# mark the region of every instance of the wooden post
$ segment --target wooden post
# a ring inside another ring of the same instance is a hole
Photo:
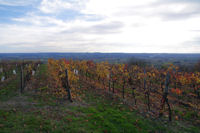
[[[132,89],[132,95],[134,100],[135,106],[136,104],[135,91],[136,88],[133,86],[136,86],[131,76],[132,74],[133,73],[130,74],[129,72],[129,77],[128,82]]]
[[[197,98],[200,99],[200,88],[197,88]]]
[[[122,89],[124,90],[122,90],[123,100],[125,97],[125,79],[123,79],[124,81],[123,80],[123,85]]]
[[[65,86],[66,90],[68,93],[68,99],[71,103],[72,101],[73,103],[71,95],[71,91],[68,79],[68,70],[66,68],[65,73],[66,74],[65,81],[66,81]]]
[[[114,89],[115,85],[114,87],[115,81],[112,81],[112,83],[113,92],[114,94]]]
[[[23,64],[21,66],[21,87],[20,92],[23,93],[24,89],[24,77]]]
[[[109,93],[111,90],[111,82],[112,74],[111,69],[110,67],[109,74]]]
[[[147,97],[147,101],[148,109],[150,112],[150,91],[148,87],[147,94],[146,93]]]
[[[144,69],[144,91],[146,91],[146,76],[145,78],[146,74],[146,71]]]
[[[149,111],[150,109],[150,99],[149,97],[150,93],[149,88],[150,87],[146,88],[146,70],[144,68],[144,90],[146,102],[148,109]]]
[[[109,80],[109,93],[111,89],[111,87],[110,78]]]
[[[167,95],[168,97],[168,89],[170,82],[170,77],[169,73],[167,73],[165,82],[165,86],[162,99],[161,102],[161,104],[159,116],[160,118],[163,114],[164,107],[165,103],[166,103],[168,107],[169,117],[169,121],[173,120],[172,119],[171,112],[171,108],[169,103],[168,100]]]
[[[135,89],[137,89],[133,87],[132,90],[132,95],[136,106],[136,104],[135,92],[134,91]]]

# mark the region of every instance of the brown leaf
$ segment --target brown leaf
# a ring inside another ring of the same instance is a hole
[[[180,118],[177,116],[175,116],[175,120],[178,120]]]

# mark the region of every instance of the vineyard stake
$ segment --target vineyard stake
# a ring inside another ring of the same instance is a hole
[[[66,80],[65,84],[65,88],[68,93],[68,100],[71,102],[73,102],[71,96],[71,91],[68,79],[68,70],[66,68],[65,73],[66,75],[65,80]]]
[[[23,93],[24,89],[24,76],[23,67],[23,63],[21,66],[21,87],[20,92]]]
[[[172,119],[171,116],[172,118],[171,113],[171,108],[169,103],[168,100],[167,95],[168,97],[168,89],[170,82],[170,77],[169,73],[167,73],[165,82],[165,86],[162,99],[161,102],[161,104],[159,116],[160,118],[163,114],[164,107],[165,103],[166,103],[168,107],[169,117],[169,121],[173,120]]]

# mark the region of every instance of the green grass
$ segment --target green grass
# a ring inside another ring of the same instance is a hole
[[[79,111],[85,114],[86,114],[87,118],[88,128],[96,132],[112,132],[116,133],[121,132],[129,133],[134,132],[149,132],[160,131],[165,130],[165,127],[158,125],[157,126],[155,122],[150,121],[139,115],[135,112],[130,111],[128,107],[122,104],[121,104],[117,101],[112,102],[109,100],[98,96],[96,97],[93,95],[87,92],[87,95],[85,100],[89,102],[93,101],[95,103],[89,107],[84,107],[79,109]]]
[[[190,111],[186,112],[186,113],[183,117],[187,120],[191,120],[191,119],[199,117],[198,116],[198,112],[196,111]],[[200,121],[200,118],[199,119]]]
[[[0,125],[1,127],[0,132],[28,132],[32,133],[37,132],[69,132],[92,132],[97,133],[106,132],[110,132],[114,133],[123,132],[129,133],[134,132],[148,132],[153,131],[164,130],[164,127],[154,126],[147,120],[139,116],[134,112],[130,112],[127,108],[127,110],[122,107],[123,105],[118,106],[116,105],[111,105],[99,102],[98,104],[87,107],[81,106],[73,106],[63,107],[61,104],[53,106],[58,108],[55,110],[42,109],[45,105],[41,106],[37,106],[32,110],[26,111],[23,109],[17,109],[13,110],[13,109],[7,111],[3,110],[0,110]]]
[[[174,127],[169,124],[164,125],[156,121],[151,120],[142,116],[135,111],[130,111],[130,109],[125,105],[116,100],[111,101],[110,99],[93,93],[86,90],[84,98],[83,97],[84,101],[80,102],[69,103],[69,102],[60,103],[53,97],[46,95],[40,95],[30,98],[30,102],[37,102],[38,104],[33,106],[27,107],[21,107],[6,109],[0,109],[0,132],[5,133],[16,132],[23,133],[48,132],[52,132],[56,133],[59,132],[63,132],[80,133],[78,132],[86,133],[91,132],[96,133],[100,133],[104,132],[109,133],[136,133],[165,132],[175,132],[180,130],[174,130]],[[183,128],[181,131],[198,133],[199,129],[198,127],[191,127],[189,128]],[[176,126],[181,123],[177,123]]]
[[[47,73],[47,65],[45,64],[41,64],[39,68],[39,70],[36,76],[43,77],[45,77]]]
[[[4,101],[9,100],[9,98],[13,97],[17,95],[18,95],[18,94],[20,87],[19,80],[19,76],[17,76],[16,79],[11,80],[8,84],[3,86],[4,87],[0,89],[0,101]]]
[[[48,120],[43,118],[43,117],[39,115],[35,115],[32,113],[25,113],[18,111],[17,112],[11,111],[2,111],[1,109],[0,113],[1,117],[0,118],[0,127],[1,125],[0,132],[2,133],[19,132],[19,133],[23,132],[30,133],[41,131],[46,132],[51,130],[51,121]]]

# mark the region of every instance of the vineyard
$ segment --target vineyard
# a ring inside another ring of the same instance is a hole
[[[110,64],[107,62],[95,62],[88,60],[81,60],[83,61],[60,59],[61,60],[49,59],[47,63],[43,63],[39,61],[23,61],[19,62],[7,61],[2,61],[0,65],[0,96],[6,95],[8,90],[10,89],[8,84],[15,82],[14,91],[19,93],[19,95],[33,96],[36,99],[44,97],[43,102],[46,101],[45,105],[52,104],[65,106],[77,104],[83,104],[89,109],[88,104],[92,101],[87,101],[93,96],[92,103],[95,102],[95,107],[100,104],[99,102],[105,99],[104,103],[100,105],[104,108],[109,104],[111,106],[117,105],[116,110],[119,110],[119,112],[124,113],[122,106],[131,113],[137,112],[141,116],[151,121],[156,121],[159,123],[164,123],[172,126],[176,121],[184,121],[196,126],[193,131],[188,129],[188,132],[197,132],[200,130],[197,128],[200,124],[200,72],[196,71],[192,72],[188,72],[182,71],[176,66],[169,64],[165,67],[161,68],[152,66],[147,66],[120,64]],[[131,125],[136,128],[138,132],[142,131],[147,132],[163,132],[162,128],[145,130],[136,122],[140,119],[135,116],[134,123],[136,123]],[[99,132],[116,132],[114,129],[107,125],[108,127],[102,124],[103,122],[98,123],[101,118],[97,118],[97,125],[100,126]],[[2,110],[4,106],[0,106],[0,115],[6,117],[6,112]],[[123,131],[132,132],[133,130],[131,126],[127,130],[122,125]],[[67,118],[67,123],[72,122],[72,118]],[[5,127],[4,123],[1,124],[1,117],[0,119],[0,127]],[[127,121],[133,121],[127,117],[124,121],[131,123]],[[82,107],[82,105],[77,107],[79,111]],[[89,118],[84,118],[87,123]],[[49,130],[45,128],[45,132]],[[91,115],[91,111],[90,113],[86,115]],[[177,132],[173,130],[172,132]],[[8,98],[9,101],[10,96]]]
[[[58,60],[48,59],[48,69],[51,79],[49,80],[56,82],[49,82],[52,83],[51,88],[55,88],[55,94],[63,97],[64,93],[64,88],[71,89],[72,94],[72,98],[76,99],[77,89],[81,87],[80,81],[88,84],[95,89],[103,89],[107,93],[111,93],[112,95],[126,99],[125,101],[131,105],[139,105],[146,104],[146,108],[141,109],[151,111],[152,115],[156,116],[158,113],[158,111],[161,116],[163,114],[165,101],[168,107],[169,119],[171,122],[171,109],[168,98],[173,107],[180,104],[188,107],[192,110],[200,111],[200,106],[199,102],[200,98],[200,72],[193,73],[179,72],[177,67],[170,65],[167,69],[163,70],[159,70],[153,67],[143,68],[136,66],[130,66],[123,64],[110,65],[109,63],[105,62],[99,63],[95,63],[91,61],[74,61],[72,60],[68,61],[64,59],[62,60]],[[63,83],[65,83],[65,70],[68,70],[68,74],[69,80],[71,87],[63,87]],[[143,103],[139,102],[143,101]]]

